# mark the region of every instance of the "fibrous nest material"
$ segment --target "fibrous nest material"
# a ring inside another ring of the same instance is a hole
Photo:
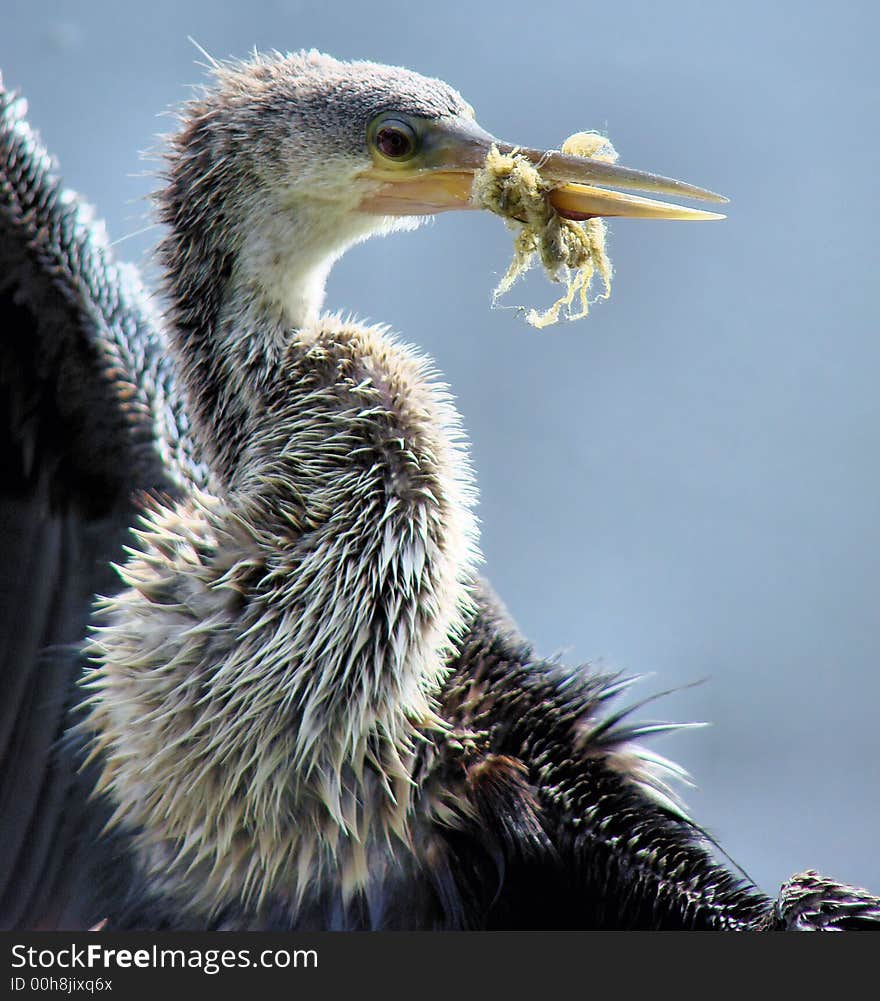
[[[471,196],[474,203],[503,217],[515,233],[513,261],[493,292],[493,303],[510,290],[518,278],[528,270],[537,257],[551,281],[566,283],[566,292],[546,310],[528,309],[525,314],[526,322],[540,329],[553,324],[561,318],[575,320],[586,316],[592,301],[610,297],[612,270],[605,246],[606,226],[600,217],[578,222],[563,217],[553,207],[547,195],[555,185],[542,177],[538,166],[518,152],[502,153],[494,145],[488,153],[485,164],[475,177]],[[563,153],[615,162],[618,155],[606,137],[585,131],[569,137],[561,148]],[[597,271],[604,289],[591,301],[589,291]]]

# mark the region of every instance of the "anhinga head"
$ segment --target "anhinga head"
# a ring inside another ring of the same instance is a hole
[[[187,277],[183,263],[201,263],[215,282],[221,273],[261,301],[287,328],[300,327],[317,317],[330,265],[347,247],[371,235],[414,226],[421,219],[447,210],[472,208],[471,183],[493,143],[503,151],[514,148],[495,139],[476,123],[472,107],[450,85],[407,70],[365,62],[342,62],[315,52],[265,56],[246,63],[217,64],[212,87],[184,109],[182,132],[172,141],[170,185],[161,197],[164,220],[175,230],[166,246],[166,261],[173,275]],[[548,197],[560,213],[572,218],[606,215],[677,219],[717,218],[712,214],[608,190],[608,186],[723,201],[721,197],[686,184],[601,161],[516,147],[539,166],[543,176],[557,185]]]

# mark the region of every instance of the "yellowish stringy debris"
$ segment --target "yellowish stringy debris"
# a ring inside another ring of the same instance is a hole
[[[541,328],[557,323],[561,315],[571,321],[587,316],[591,302],[610,297],[612,269],[605,247],[606,226],[602,219],[594,218],[581,223],[561,217],[550,203],[547,194],[553,186],[526,157],[518,153],[502,154],[493,145],[482,169],[474,178],[471,197],[474,203],[503,217],[515,233],[513,261],[493,292],[493,303],[510,290],[518,278],[528,270],[537,255],[549,279],[566,284],[566,292],[545,311],[528,310],[524,319],[533,326]],[[618,156],[608,139],[595,133],[583,132],[569,137],[562,146],[563,153],[615,162]],[[589,297],[590,285],[597,270],[605,288],[592,301]]]

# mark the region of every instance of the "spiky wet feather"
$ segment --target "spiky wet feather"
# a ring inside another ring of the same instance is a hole
[[[195,493],[188,503],[148,512],[136,551],[121,572],[129,590],[104,602],[93,650],[101,665],[90,679],[96,693],[91,719],[106,761],[104,780],[153,864],[156,876],[196,864],[208,867],[203,891],[212,904],[238,896],[259,899],[279,883],[297,887],[304,856],[329,866],[329,848],[341,834],[347,893],[365,883],[367,846],[390,837],[405,841],[413,754],[422,730],[438,725],[434,699],[467,612],[477,553],[472,480],[457,415],[443,387],[430,380],[426,364],[379,330],[327,322],[293,336],[262,413],[250,417],[249,441],[233,488],[223,497]],[[241,853],[241,865],[228,866],[228,857]]]

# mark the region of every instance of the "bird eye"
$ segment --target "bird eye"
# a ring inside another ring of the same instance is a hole
[[[415,131],[404,122],[396,120],[386,120],[378,124],[375,130],[373,140],[375,147],[381,155],[391,160],[402,161],[410,158],[415,154],[417,147],[417,137]]]

